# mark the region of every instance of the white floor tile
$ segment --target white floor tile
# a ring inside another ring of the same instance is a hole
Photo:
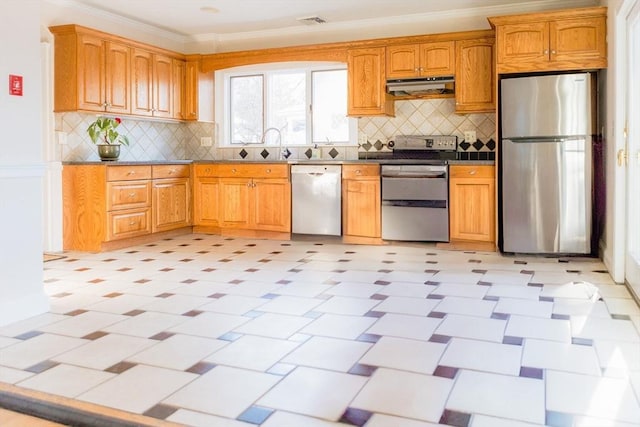
[[[599,376],[601,372],[595,350],[592,346],[578,345],[551,341],[531,339],[526,339],[524,345],[522,361],[522,366],[562,371],[580,373],[587,375]]]
[[[257,336],[246,335],[229,344],[224,348],[208,356],[205,360],[216,364],[261,371],[266,371],[299,345],[295,342]]]
[[[211,370],[164,400],[163,403],[210,414],[233,418],[237,417],[257,400],[261,396],[275,385],[282,377],[224,366],[218,366]]]
[[[474,416],[471,422],[470,427],[544,427],[543,424],[534,424],[526,422],[523,422],[501,418],[492,417],[483,415],[474,415]]]
[[[196,309],[212,301],[208,298],[183,295],[173,295],[166,298],[156,298],[154,302],[144,305],[140,309],[149,311],[153,311],[176,314],[182,314]]]
[[[11,384],[15,384],[28,378],[35,374],[29,372],[18,369],[11,368],[0,366],[0,382]]]
[[[518,337],[533,338],[556,341],[567,343],[571,342],[571,329],[569,321],[560,319],[547,319],[521,316],[517,315],[511,315],[508,322],[505,335]]]
[[[437,367],[446,347],[444,344],[391,337],[382,337],[358,362],[362,364],[427,374],[431,375]]]
[[[196,374],[175,371],[161,368],[138,365],[109,380],[81,395],[77,399],[135,413],[143,413],[170,394],[182,388],[197,378]]]
[[[605,304],[606,304],[610,313],[620,315],[633,315],[637,316],[640,315],[640,307],[636,304],[634,300],[626,298],[620,298],[604,297]]]
[[[275,338],[287,339],[304,327],[313,321],[313,319],[294,316],[270,313],[266,313],[234,329],[234,332],[246,334],[258,335]]]
[[[155,298],[150,296],[131,295],[124,297],[120,296],[106,299],[97,303],[87,306],[87,309],[99,312],[102,312],[118,314],[123,314],[139,308],[155,301]]]
[[[481,299],[486,295],[490,287],[486,286],[481,286],[473,284],[442,283],[431,293],[446,296],[454,296]]]
[[[300,332],[307,334],[324,336],[347,339],[355,339],[367,330],[370,326],[376,322],[377,318],[350,316],[326,313],[321,316],[305,327]]]
[[[365,425],[365,427],[400,427],[398,426],[407,427],[440,427],[442,424],[437,424],[393,416],[381,414],[374,414]]]
[[[489,319],[453,314],[448,314],[435,331],[436,334],[462,338],[466,338],[497,342],[502,342],[506,325],[506,321],[498,319]]]
[[[556,299],[553,304],[553,313],[557,314],[573,316],[590,316],[610,319],[611,317],[609,312],[604,302],[602,301],[597,301],[578,299],[566,299]]]
[[[547,409],[570,414],[580,414],[592,417],[635,423],[640,419],[640,406],[628,380],[623,378],[596,377],[563,372],[547,371],[546,386]]]
[[[279,297],[272,299],[264,305],[260,306],[259,310],[261,311],[284,314],[297,315],[302,315],[312,310],[317,306],[321,304],[323,300],[290,296],[279,296]]]
[[[434,275],[429,279],[432,281],[442,283],[448,283],[452,284],[455,283],[474,284],[482,280],[483,274],[481,273],[466,272],[454,271],[440,271]]]
[[[312,337],[281,360],[285,363],[346,372],[368,351],[372,344],[368,343],[325,337]]]
[[[166,418],[167,421],[195,427],[253,427],[256,425],[218,416],[182,409],[180,409]]]
[[[59,314],[49,313],[45,313],[40,315],[36,316],[14,323],[0,327],[0,336],[10,337],[14,337],[30,331],[37,330],[47,325],[49,325],[68,318],[69,317]]]
[[[143,337],[147,338],[164,331],[188,320],[188,317],[178,315],[153,312],[145,312],[136,316],[130,317],[100,330],[113,333]]]
[[[453,381],[444,378],[380,368],[373,375],[369,381],[353,401],[351,405],[353,407],[386,414],[395,415],[437,423],[441,416],[444,409],[445,403],[453,385]]]
[[[249,321],[249,318],[235,315],[206,312],[203,313],[169,329],[170,332],[180,333],[190,335],[194,335],[211,338],[217,338],[245,323]]]
[[[571,317],[571,328],[573,336],[582,338],[593,339],[616,340],[632,342],[640,342],[640,336],[638,332],[631,321],[625,320],[610,319],[593,317],[576,317]]]
[[[306,416],[280,411],[276,411],[260,426],[265,427],[343,427],[347,427],[347,424],[332,422]]]
[[[494,310],[497,313],[513,314],[532,317],[538,317],[550,319],[552,314],[553,306],[553,302],[527,300],[511,298],[500,298]]]
[[[56,323],[40,328],[40,330],[61,335],[71,336],[79,338],[91,333],[97,331],[121,321],[131,319],[127,316],[124,316],[119,314],[105,313],[91,311],[75,316],[71,317]]]
[[[116,364],[128,357],[157,344],[158,341],[150,340],[136,337],[114,334],[110,334],[77,348],[58,355],[51,359],[55,361],[94,369],[103,370]]]
[[[525,286],[516,286],[500,284],[496,284],[491,286],[486,296],[491,296],[511,298],[515,298],[538,301],[541,290],[539,287]]]
[[[273,290],[273,292],[278,294],[311,298],[315,297],[326,291],[331,288],[331,285],[300,282],[293,282],[281,286]]]
[[[379,285],[363,283],[345,282],[333,286],[325,292],[327,294],[347,297],[368,298],[384,289],[384,285]]]
[[[389,313],[381,318],[366,331],[367,333],[413,339],[424,340],[428,340],[441,323],[443,319]]]
[[[312,310],[318,312],[347,315],[362,315],[373,309],[375,307],[380,304],[380,300],[334,296]]]
[[[299,367],[286,377],[257,402],[258,405],[311,416],[333,421],[338,420],[354,397],[366,383],[366,378],[359,376],[304,367]]]
[[[488,270],[483,276],[481,280],[484,282],[495,284],[502,284],[511,285],[526,286],[530,282],[532,278],[532,274],[509,271],[499,270]]]
[[[616,372],[622,372],[627,373],[631,371],[640,371],[640,343],[612,341],[601,339],[594,340],[594,347],[599,360],[599,364],[601,368]]]
[[[524,378],[464,370],[459,373],[446,406],[449,409],[462,412],[480,414],[540,424],[545,424],[545,396],[544,381],[536,379]]]
[[[384,295],[407,297],[424,298],[435,290],[438,287],[434,285],[418,284],[414,283],[394,282],[381,288],[378,293]]]
[[[242,315],[263,305],[270,301],[262,298],[239,295],[226,295],[220,298],[213,299],[210,303],[200,306],[198,310],[213,311],[211,312]]]
[[[421,316],[425,316],[435,309],[435,308],[440,302],[439,300],[435,300],[420,298],[414,298],[394,296],[390,296],[381,302],[380,304],[375,307],[375,311],[402,314]]]
[[[116,376],[115,374],[105,372],[97,370],[67,365],[58,365],[39,374],[29,378],[19,383],[19,386],[61,396],[69,397],[73,398],[106,381]]]
[[[235,285],[226,289],[225,293],[233,295],[241,295],[255,297],[260,297],[264,295],[269,293],[273,293],[280,285],[273,283],[268,283],[260,282],[253,280],[255,281],[246,281]]]
[[[127,358],[127,361],[178,370],[185,370],[191,367],[206,357],[227,345],[229,342],[219,340],[193,336],[182,335],[178,334],[170,337],[145,350]]]
[[[4,366],[20,369],[25,369],[39,363],[50,359],[60,354],[79,347],[87,343],[87,340],[56,335],[45,333],[12,346],[2,349],[0,360],[0,364]]]
[[[448,296],[441,300],[434,309],[434,311],[446,313],[460,314],[465,315],[483,317],[490,317],[496,305],[496,301],[488,301],[462,297]],[[433,302],[438,300],[429,300]]]
[[[509,345],[475,340],[457,338],[453,338],[447,347],[440,361],[440,365],[459,368],[518,376],[520,371],[522,351],[520,346]]]

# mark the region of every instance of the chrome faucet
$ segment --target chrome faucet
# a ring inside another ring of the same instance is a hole
[[[265,130],[262,135],[261,142],[262,143],[264,144],[266,136],[267,133],[272,130],[277,132],[278,136],[278,146],[279,150],[278,153],[278,158],[281,160],[286,160],[291,154],[290,150],[289,149],[285,147],[285,150],[282,149],[282,137],[280,129],[279,129],[275,127],[270,127]]]

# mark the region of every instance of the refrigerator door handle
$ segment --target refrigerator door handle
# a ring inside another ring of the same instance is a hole
[[[510,141],[514,143],[561,143],[569,141],[578,140],[584,140],[585,136],[580,135],[576,135],[566,136],[563,135],[559,136],[552,136],[530,137],[510,137],[512,138],[505,137],[504,140],[506,141]]]

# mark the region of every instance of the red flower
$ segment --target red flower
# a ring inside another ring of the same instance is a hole
[[[115,120],[119,125],[121,123],[121,119],[119,118],[115,118]]]

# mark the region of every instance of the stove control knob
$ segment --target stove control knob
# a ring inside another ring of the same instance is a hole
[[[389,140],[387,144],[388,148],[393,148],[395,146],[395,142],[393,140]]]

